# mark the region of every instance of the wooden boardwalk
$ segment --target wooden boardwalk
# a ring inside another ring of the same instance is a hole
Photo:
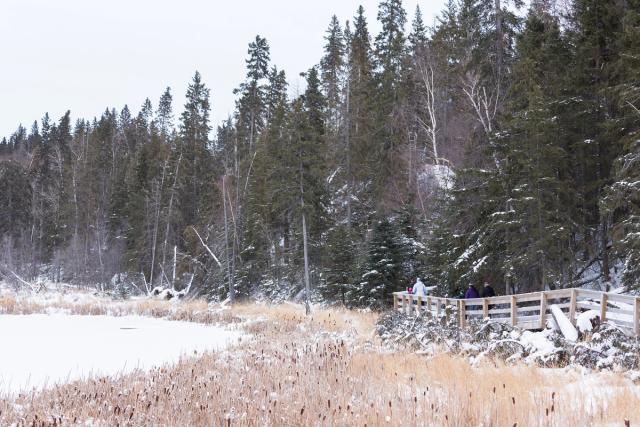
[[[552,316],[549,309],[551,305],[558,305],[575,326],[578,313],[592,309],[599,312],[601,320],[612,322],[630,335],[640,336],[640,297],[575,288],[475,299],[460,299],[413,295],[406,292],[397,292],[393,294],[394,308],[409,313],[429,313],[433,315],[439,315],[454,306],[458,309],[458,322],[463,328],[470,319],[480,319],[489,318],[495,321],[504,322],[528,330],[544,329]]]

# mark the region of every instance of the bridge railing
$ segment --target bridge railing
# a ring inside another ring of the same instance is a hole
[[[397,292],[393,294],[394,308],[400,310],[419,313],[424,312],[438,316],[445,313],[449,316],[450,310],[446,307],[457,307],[457,321],[463,328],[469,320],[489,318],[493,320],[503,322],[526,329],[544,329],[552,316],[549,309],[551,305],[558,305],[574,325],[578,314],[583,311],[594,310],[599,312],[601,321],[611,321],[630,335],[640,336],[640,297],[573,288],[475,299],[460,299],[415,295],[405,292]]]

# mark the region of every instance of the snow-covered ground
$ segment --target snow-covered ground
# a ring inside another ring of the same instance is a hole
[[[220,350],[242,338],[240,333],[213,326],[135,316],[118,317],[104,316],[78,316],[59,314],[35,314],[31,315],[0,315],[0,395],[9,394],[63,382],[99,375],[114,375],[176,362],[183,356],[189,356],[202,352]]]

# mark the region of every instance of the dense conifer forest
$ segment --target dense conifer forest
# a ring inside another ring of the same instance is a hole
[[[432,27],[423,21],[419,8],[410,23],[401,0],[382,0],[377,11],[381,32],[371,35],[364,8],[358,8],[352,17],[333,17],[324,35],[325,49],[317,64],[303,73],[306,84],[301,94],[291,94],[286,73],[271,62],[269,41],[259,35],[248,43],[245,76],[238,76],[235,113],[221,124],[209,120],[216,101],[204,82],[217,77],[194,74],[183,106],[174,105],[170,87],[153,104],[148,98],[139,112],[109,107],[96,119],[45,116],[0,140],[0,277],[6,280],[34,280],[38,277],[129,293],[157,286],[183,287],[192,282],[195,293],[212,299],[247,298],[279,300],[301,296],[305,286],[305,265],[313,298],[354,307],[380,307],[390,303],[390,292],[405,289],[416,275],[443,294],[456,296],[471,283],[491,282],[500,294],[589,285],[606,289],[621,282],[633,288],[640,284],[640,0],[533,0],[525,6],[520,0],[449,0]]]

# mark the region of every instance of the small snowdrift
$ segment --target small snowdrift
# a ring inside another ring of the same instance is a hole
[[[580,332],[584,334],[590,332],[592,332],[595,326],[599,325],[600,321],[600,312],[593,310],[589,310],[578,315],[576,320],[576,324]]]
[[[37,314],[33,315],[0,315],[0,332],[2,336],[2,350],[0,354],[0,394],[12,393],[92,376],[126,373],[138,369],[146,370],[154,366],[177,362],[181,357],[209,351],[220,350],[238,340],[242,334],[216,327],[186,322],[171,321],[135,316],[116,317],[104,316],[74,316],[58,314],[52,315]]]

